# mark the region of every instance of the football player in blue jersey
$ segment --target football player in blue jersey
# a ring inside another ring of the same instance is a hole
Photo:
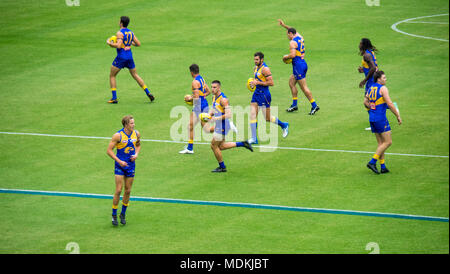
[[[389,108],[396,117],[399,125],[403,124],[398,110],[392,102],[387,87],[385,86],[386,82],[386,77],[383,71],[376,71],[374,74],[374,82],[366,93],[364,100],[364,104],[369,114],[369,120],[372,132],[375,134],[378,145],[376,151],[371,160],[367,163],[367,167],[375,173],[380,174],[376,166],[377,161],[380,160],[381,169],[381,173],[386,173],[390,171],[386,168],[384,155],[386,150],[392,145],[391,130],[386,114],[386,110]]]
[[[306,75],[308,68],[307,64],[304,58],[305,56],[305,45],[303,37],[298,33],[296,29],[285,24],[283,20],[278,19],[279,24],[287,30],[287,37],[290,41],[289,46],[289,54],[283,56],[283,62],[288,63],[289,59],[291,60],[292,64],[293,72],[289,80],[289,86],[291,90],[293,101],[292,105],[285,111],[292,112],[298,110],[298,91],[296,85],[298,83],[302,91],[309,101],[311,105],[311,109],[308,115],[313,115],[320,109],[313,97],[311,92],[307,85],[306,80]]]
[[[119,24],[120,28],[116,35],[118,41],[114,42],[109,39],[106,41],[109,46],[117,49],[117,56],[113,62],[110,71],[110,85],[112,94],[112,98],[107,103],[118,104],[117,93],[116,77],[120,70],[124,68],[128,68],[131,75],[139,85],[145,92],[147,96],[151,102],[155,100],[154,96],[149,90],[142,78],[137,74],[131,50],[131,46],[135,46],[138,47],[142,45],[136,36],[131,30],[127,28],[130,21],[129,17],[125,16],[121,16]]]
[[[118,226],[117,215],[117,211],[121,193],[124,187],[124,192],[122,200],[122,208],[120,216],[120,220],[123,225],[126,225],[125,214],[129,204],[130,195],[135,173],[135,162],[141,149],[140,140],[140,135],[138,131],[134,129],[135,125],[134,118],[130,115],[123,117],[122,122],[123,128],[114,134],[111,141],[108,146],[107,153],[115,162],[115,183],[116,187],[113,199],[112,214],[112,223],[114,226]],[[115,147],[117,151],[115,156],[113,150]]]
[[[238,142],[225,142],[225,138],[231,128],[230,119],[232,115],[227,96],[221,91],[221,82],[218,80],[214,80],[211,85],[213,96],[212,103],[212,107],[209,113],[211,120],[216,125],[208,127],[206,124],[203,129],[207,132],[213,132],[213,137],[211,143],[211,148],[220,166],[213,170],[214,173],[227,171],[222,155],[221,151],[237,147],[244,147],[252,152],[254,151],[251,145],[248,141]]]
[[[210,94],[210,90],[204,79],[200,74],[199,64],[192,64],[189,68],[193,80],[191,84],[192,95],[193,101],[193,109],[190,115],[189,128],[189,136],[188,145],[182,150],[178,152],[181,154],[193,154],[194,138],[194,128],[196,124],[200,121],[203,128],[205,122],[199,120],[199,113],[208,113],[209,107],[206,97]]]
[[[254,54],[254,80],[250,82],[250,87],[255,87],[250,104],[251,109],[250,118],[251,137],[249,140],[249,144],[258,144],[257,133],[257,117],[259,109],[261,108],[267,122],[271,122],[279,126],[282,131],[282,138],[287,138],[289,131],[289,123],[280,121],[277,117],[271,115],[270,106],[271,108],[271,95],[269,87],[274,85],[272,74],[270,69],[264,61],[264,55],[261,51]]]
[[[378,69],[378,65],[377,60],[375,54],[377,51],[376,47],[372,45],[370,39],[366,38],[362,38],[360,42],[359,47],[360,55],[363,57],[362,62],[362,66],[359,66],[358,69],[359,73],[365,73],[365,78],[359,83],[359,87],[361,88],[365,87],[365,93],[369,90],[371,86],[374,82],[373,78],[374,74]]]

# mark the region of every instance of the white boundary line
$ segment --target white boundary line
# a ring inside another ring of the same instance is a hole
[[[450,15],[447,13],[445,14],[441,14],[426,16],[424,16],[412,18],[407,19],[394,23],[391,27],[394,31],[410,36],[427,39],[436,40],[440,41],[449,42],[449,40],[431,37],[423,36],[409,33],[402,31],[397,28],[397,25],[404,23],[412,23],[408,21],[410,21],[418,19],[434,17]]]
[[[18,135],[33,136],[52,137],[69,138],[92,139],[97,139],[110,140],[111,137],[83,136],[73,135],[62,135],[52,134],[32,133],[10,132],[1,132],[0,130],[0,134],[9,135]],[[273,149],[296,150],[310,151],[333,152],[349,153],[364,154],[373,154],[373,151],[357,151],[347,150],[325,149],[304,148],[294,147],[274,147],[266,146],[260,145],[262,146],[253,146],[255,147],[259,147]],[[415,154],[393,153],[384,153],[387,155],[405,156],[414,157],[442,158],[449,158],[449,156],[443,155],[437,155]],[[186,142],[182,141],[165,140],[147,139],[141,139],[141,141],[153,142],[168,143],[186,144]],[[196,142],[196,144],[208,145],[211,143],[201,142]]]
[[[430,22],[432,21],[428,22],[421,21],[417,21],[411,22],[413,21],[410,21],[406,22],[403,23],[418,23],[433,24],[450,24],[447,22]]]

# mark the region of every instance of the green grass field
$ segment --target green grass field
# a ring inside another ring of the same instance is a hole
[[[342,151],[278,149],[273,152],[249,152],[243,148],[223,151],[227,174],[211,174],[217,163],[208,144],[195,144],[195,155],[178,155],[184,144],[144,141],[137,164],[132,196],[321,208],[445,217],[449,217],[449,17],[445,16],[421,19],[448,24],[402,23],[397,27],[407,33],[444,39],[448,42],[409,36],[393,31],[391,25],[404,19],[448,13],[448,1],[380,1],[380,6],[367,6],[363,0],[326,1],[206,1],[80,0],[80,6],[68,7],[63,0],[4,1],[0,2],[1,41],[0,108],[3,121],[1,127],[0,188],[103,194],[112,195],[114,190],[113,160],[106,155],[108,139],[88,139],[6,134],[6,132],[108,137],[121,128],[121,117],[131,113],[144,140],[171,140],[170,128],[178,120],[169,116],[175,106],[184,106],[183,96],[190,92],[189,64],[197,63],[207,83],[219,78],[232,106],[248,107],[251,96],[245,85],[253,70],[253,52],[263,51],[276,85],[271,90],[273,107],[277,107],[280,120],[290,122],[290,134],[285,140],[278,131],[278,146]],[[370,242],[378,243],[381,253],[449,253],[449,222],[444,222],[215,206],[133,201],[127,212],[127,226],[111,226],[111,200],[1,193],[0,213],[1,221],[0,253],[68,253],[65,244],[76,241],[82,253],[368,253],[365,247]],[[386,72],[390,96],[399,106],[404,125],[399,126],[392,114],[387,114],[392,128],[393,143],[385,159],[391,173],[377,176],[365,167],[372,153],[350,153],[344,151],[373,152],[376,148],[375,136],[367,130],[368,116],[362,105],[364,91],[357,87],[363,76],[356,71],[361,62],[357,45],[362,37],[369,37],[379,50],[377,57],[380,68]],[[131,17],[130,26],[143,44],[132,51],[138,72],[157,99],[152,104],[125,69],[117,77],[119,105],[109,105],[109,68],[116,54],[104,41],[118,30],[118,20],[123,14]],[[291,102],[288,80],[292,70],[280,60],[289,51],[285,30],[278,25],[277,17],[296,28],[305,37],[308,85],[321,109],[315,116],[309,116],[310,103],[299,93],[300,110],[295,113],[284,112]]]

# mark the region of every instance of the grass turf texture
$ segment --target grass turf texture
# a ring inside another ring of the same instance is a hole
[[[0,19],[3,26],[0,56],[2,63],[0,107],[4,122],[0,131],[97,136],[110,136],[121,127],[120,120],[126,114],[134,114],[137,128],[145,139],[170,140],[169,128],[177,120],[169,117],[171,108],[183,104],[183,97],[190,89],[189,64],[198,63],[207,83],[219,78],[232,105],[247,106],[251,98],[244,84],[252,72],[254,51],[263,51],[274,76],[275,86],[271,89],[273,106],[279,106],[279,119],[290,123],[290,134],[286,140],[279,137],[279,146],[367,151],[375,151],[375,137],[363,128],[368,127],[368,118],[362,106],[363,90],[356,88],[362,77],[356,70],[361,61],[357,48],[361,37],[369,37],[379,50],[377,56],[380,68],[386,72],[391,98],[398,104],[405,124],[398,126],[393,115],[389,114],[394,144],[387,152],[419,154],[448,155],[449,114],[448,101],[448,43],[405,36],[389,29],[395,22],[409,18],[448,12],[448,2],[397,1],[393,3],[382,2],[380,7],[367,7],[364,2],[304,1],[299,5],[292,2],[220,1],[212,3],[205,1],[81,1],[79,7],[67,7],[64,1],[1,1],[0,7],[4,15]],[[128,226],[115,229],[110,224],[111,200],[104,200],[8,194],[0,194],[2,201],[0,208],[4,229],[0,242],[0,253],[67,253],[64,246],[71,241],[79,243],[81,253],[365,253],[367,242],[378,242],[381,253],[449,253],[449,223],[235,208],[132,202],[127,212]],[[194,145],[195,155],[177,155],[183,145],[145,142],[138,160],[132,195],[143,196],[372,211],[449,217],[448,158],[385,156],[391,174],[375,176],[364,166],[372,155],[329,152],[278,150],[272,153],[250,153],[242,148],[223,152],[229,172],[225,174],[210,174],[217,164],[208,145]],[[87,140],[0,134],[3,150],[0,160],[1,188],[48,190],[108,194],[113,192],[113,161],[106,156],[107,140]],[[106,38],[116,33],[120,15],[131,16],[130,27],[142,41],[142,47],[133,49],[137,70],[157,99],[152,105],[125,69],[117,76],[119,105],[105,104],[110,97],[108,80],[109,68],[116,52],[105,44]],[[288,43],[284,29],[277,25],[276,18],[282,18],[305,37],[308,67],[308,84],[321,109],[316,116],[308,117],[309,103],[299,94],[300,111],[296,113],[283,112],[292,102],[287,83],[292,67],[282,63],[281,56],[287,53]],[[448,25],[400,24],[399,29],[416,34],[448,39]],[[376,24],[369,27],[365,22],[368,13]],[[448,17],[432,18],[440,22],[448,22]]]

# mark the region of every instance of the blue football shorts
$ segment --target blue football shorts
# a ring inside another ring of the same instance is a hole
[[[307,64],[304,60],[303,62],[299,62],[295,64],[294,63],[292,64],[293,70],[293,74],[296,80],[300,80],[305,79],[308,68]]]
[[[115,175],[121,175],[127,177],[134,177],[135,175],[135,163],[133,162],[127,162],[128,166],[124,167],[120,166],[116,161],[115,164]]]
[[[391,130],[389,123],[387,119],[387,118],[384,120],[377,121],[373,122],[370,122],[371,129],[372,133],[381,133],[386,132]]]
[[[256,103],[261,107],[263,106],[267,108],[270,108],[271,102],[271,96],[270,92],[264,92],[255,91],[253,94],[252,98],[251,103]]]
[[[123,69],[125,67],[129,69],[133,69],[135,68],[135,64],[133,59],[124,59],[117,57],[116,57],[113,62],[112,65],[120,69]]]

